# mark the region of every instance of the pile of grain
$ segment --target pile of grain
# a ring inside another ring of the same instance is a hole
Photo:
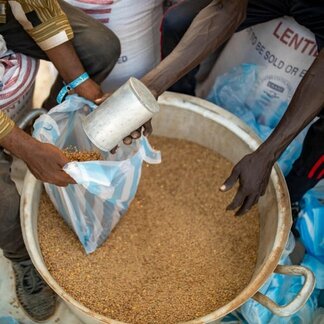
[[[68,148],[63,150],[63,153],[70,162],[75,161],[79,162],[90,161],[102,160],[102,156],[101,156],[100,152],[94,151],[79,151],[76,149],[75,149]]]
[[[39,232],[39,239],[45,262],[54,278],[69,294],[92,310],[108,317],[129,323],[158,323],[169,324],[193,319],[207,314],[229,302],[249,283],[255,265],[259,231],[258,214],[256,209],[241,218],[234,217],[233,213],[224,211],[234,193],[221,194],[218,189],[231,170],[231,163],[207,149],[186,141],[153,137],[151,141],[162,153],[163,161],[162,165],[144,166],[138,193],[129,210],[104,245],[91,255],[86,256],[78,240],[55,211],[47,197],[43,196],[40,209]]]

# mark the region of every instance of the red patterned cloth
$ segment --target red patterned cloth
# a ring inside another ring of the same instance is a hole
[[[6,113],[11,118],[16,121],[21,117],[23,113],[22,110],[26,109],[26,100],[32,95],[31,91],[33,86],[38,68],[38,61],[25,55],[18,53],[12,53],[0,58],[0,76],[0,110]]]

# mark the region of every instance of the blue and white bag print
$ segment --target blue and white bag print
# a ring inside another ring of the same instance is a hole
[[[65,187],[59,187],[45,182],[45,189],[51,200],[60,214],[74,231],[85,248],[86,253],[91,253],[105,241],[112,230],[127,210],[136,193],[140,178],[143,161],[156,164],[161,162],[160,152],[153,150],[144,136],[128,146],[122,144],[115,154],[100,151],[103,161],[71,162],[64,166],[64,171],[70,175],[78,184]],[[85,134],[81,123],[83,118],[96,107],[93,103],[75,95],[71,95],[61,104],[52,109],[48,114],[42,116],[35,122],[33,136],[40,141],[53,144],[62,149],[69,147],[74,147],[81,151],[98,151]]]

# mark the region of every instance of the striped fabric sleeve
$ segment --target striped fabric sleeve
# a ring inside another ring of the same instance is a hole
[[[55,47],[73,38],[73,32],[66,15],[62,10],[57,1],[58,0],[8,0],[15,17],[27,32],[35,41],[41,49],[45,51]]]
[[[6,0],[0,0],[0,24],[5,23],[6,23]]]
[[[10,133],[14,126],[15,125],[13,121],[4,113],[0,111],[0,140],[4,138],[4,137]]]

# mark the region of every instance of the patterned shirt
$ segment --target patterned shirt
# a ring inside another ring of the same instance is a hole
[[[56,0],[0,0],[0,23],[6,23],[6,12],[9,10],[8,5],[9,4],[13,14],[17,20],[38,45],[41,49],[45,51],[57,46],[73,38],[73,32],[65,13],[64,13]]]
[[[6,15],[9,9],[9,5],[12,12],[16,19],[44,52],[59,45],[73,38],[73,32],[65,13],[64,13],[56,0],[0,0],[0,24],[6,23]],[[14,126],[14,122],[2,112],[0,110],[0,140],[10,132]]]

